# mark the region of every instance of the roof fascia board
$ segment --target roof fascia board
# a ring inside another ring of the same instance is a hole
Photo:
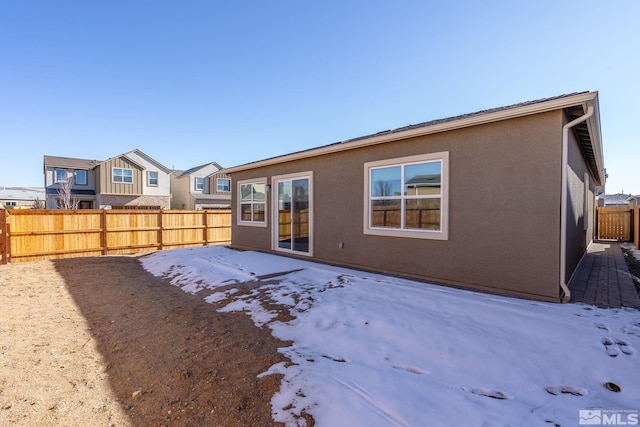
[[[561,109],[580,104],[591,102],[597,97],[597,91],[585,93],[517,107],[462,118],[448,122],[444,122],[399,132],[369,137],[350,142],[339,143],[304,151],[255,162],[225,169],[227,173],[231,173],[312,157],[380,144],[388,142],[447,131],[519,117]]]

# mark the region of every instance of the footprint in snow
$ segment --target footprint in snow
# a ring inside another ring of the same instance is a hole
[[[498,390],[494,390],[482,387],[478,387],[480,388],[475,388],[470,391],[475,394],[492,398],[494,399],[503,400],[513,399],[513,397],[503,392]]]
[[[573,386],[550,386],[545,388],[548,393],[554,395],[566,394],[570,394],[574,396],[583,396],[588,393],[586,389],[581,388]]]
[[[323,357],[333,361],[342,363],[349,362],[349,360],[337,356],[331,355],[323,355]]]
[[[635,348],[628,342],[619,338],[614,341],[608,338],[603,338],[601,342],[604,346],[607,353],[610,357],[614,357],[618,356],[621,352],[626,355],[633,355],[635,352]]]
[[[632,347],[628,342],[621,339],[616,339],[615,342],[619,347],[621,352],[625,354],[626,355],[631,355],[635,353],[635,348]]]
[[[428,374],[429,372],[423,369],[416,367],[404,365],[393,365],[395,366],[391,366],[395,369],[402,370],[415,374],[420,374],[418,375],[424,374]]]
[[[609,332],[610,330],[608,326],[604,324],[600,323],[595,323],[596,328]]]
[[[610,357],[617,357],[619,354],[619,350],[614,346],[614,342],[611,339],[607,338],[603,338],[601,341],[604,346],[607,353]]]

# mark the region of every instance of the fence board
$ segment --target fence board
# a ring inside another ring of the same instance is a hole
[[[216,244],[227,244],[231,242],[231,210],[214,211],[86,210],[30,210],[10,211],[1,210],[0,220],[0,262],[21,262],[71,257],[139,253],[156,251],[165,248],[175,248]],[[12,227],[7,226],[10,220]]]

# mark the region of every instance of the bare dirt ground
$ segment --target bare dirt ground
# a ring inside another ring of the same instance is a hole
[[[215,305],[205,303],[202,296],[191,295],[146,272],[135,257],[96,257],[0,265],[0,425],[38,426],[272,426],[270,399],[279,388],[281,376],[256,377],[283,359],[276,348],[288,345],[272,337],[268,330],[257,328],[246,314],[238,313],[217,313]]]

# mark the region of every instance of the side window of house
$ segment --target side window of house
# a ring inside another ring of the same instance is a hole
[[[204,178],[200,178],[196,177],[195,180],[195,190],[199,190],[200,191],[204,190]]]
[[[66,169],[60,169],[56,168],[55,171],[55,182],[58,183],[65,183],[67,180],[67,173]]]
[[[148,180],[148,185],[151,186],[158,186],[158,172],[156,171],[149,171],[147,172]]]
[[[112,168],[112,182],[117,183],[133,183],[133,170],[126,168]]]
[[[231,184],[230,179],[217,178],[217,191],[220,192],[230,192],[230,186]]]
[[[74,178],[75,184],[80,185],[87,185],[87,171],[83,170],[75,170],[74,174]]]
[[[266,179],[253,181],[243,181],[238,183],[238,201],[239,205],[238,214],[238,224],[245,225],[266,226]]]
[[[444,152],[365,163],[365,203],[364,234],[370,234],[415,238],[448,240],[448,152]]]

